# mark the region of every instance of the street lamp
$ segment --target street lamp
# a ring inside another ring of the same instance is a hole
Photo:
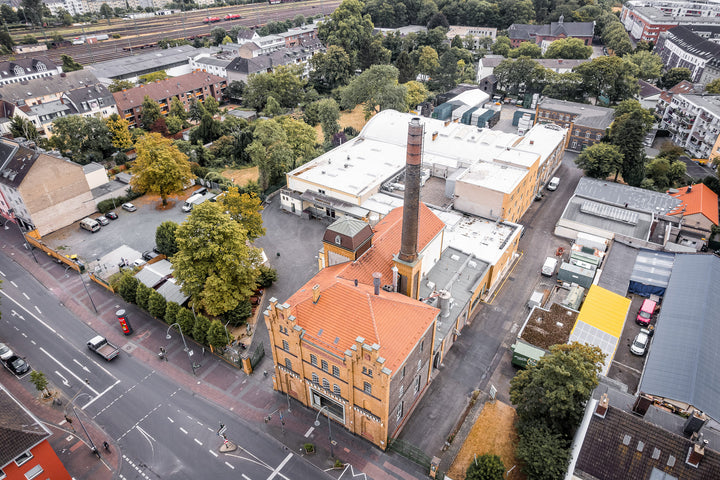
[[[168,327],[166,334],[166,339],[169,340],[172,338],[170,331],[173,326],[177,326],[178,329],[181,335],[182,340],[184,345],[184,350],[188,355],[188,357],[192,371],[193,375],[196,375],[195,366],[193,362],[191,356],[192,356],[192,352],[188,347],[180,326],[177,322]]]
[[[333,444],[331,430],[331,422],[329,416],[329,411],[328,409],[328,413],[326,416],[328,421],[329,439],[331,455],[331,458],[334,458]],[[323,410],[328,408],[328,406],[324,406],[318,411],[314,424],[315,428],[320,426],[320,422],[318,418],[320,414]]]
[[[74,402],[80,395],[85,386],[89,384],[88,378],[85,380],[81,387],[78,391],[70,401],[68,405],[71,408],[81,427],[87,437],[92,449],[92,452],[100,458],[101,456],[97,448],[92,440],[80,418],[75,409]],[[72,423],[67,414],[67,407],[65,410],[65,419],[69,422],[67,423]]]

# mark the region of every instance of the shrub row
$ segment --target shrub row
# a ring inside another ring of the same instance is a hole
[[[143,193],[134,191],[131,186],[126,189],[126,195],[104,200],[98,203],[98,211],[103,214],[104,214],[126,202],[129,202],[143,195]]]

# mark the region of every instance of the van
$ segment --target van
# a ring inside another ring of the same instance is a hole
[[[551,277],[555,272],[557,266],[558,260],[553,257],[547,257],[542,267],[541,274],[545,276]]]
[[[80,227],[93,233],[99,230],[100,230],[100,225],[97,221],[89,217],[84,219],[80,222]]]
[[[203,187],[194,192],[194,195],[204,195],[208,192],[207,188],[205,188]]]
[[[645,299],[642,304],[638,312],[636,319],[636,323],[642,326],[648,326],[650,323],[653,314],[654,315],[657,304],[655,301],[649,299]]]
[[[547,186],[547,190],[551,191],[555,191],[558,188],[560,180],[558,177],[553,177],[550,181]]]
[[[182,211],[187,213],[191,211],[195,203],[203,197],[203,195],[199,194],[194,194],[188,198],[182,207]]]

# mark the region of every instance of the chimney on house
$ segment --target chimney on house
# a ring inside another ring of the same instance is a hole
[[[405,262],[412,262],[416,260],[418,255],[417,249],[420,197],[421,163],[423,135],[423,127],[418,117],[414,117],[409,123],[405,175],[404,207],[403,216],[401,246],[398,258]]]
[[[373,279],[374,293],[374,295],[379,295],[381,283],[382,274],[378,272],[374,272],[372,275]]]
[[[605,418],[609,405],[609,399],[607,393],[603,393],[599,401],[594,414],[601,418]]]
[[[320,295],[320,288],[319,284],[315,284],[312,288],[313,294],[312,299],[313,297],[313,303],[315,303],[315,304],[319,301]]]
[[[686,461],[686,463],[696,468],[700,465],[699,464],[704,457],[704,451],[705,447],[708,443],[708,441],[703,439],[701,433],[698,437],[697,441],[693,442],[689,449]]]

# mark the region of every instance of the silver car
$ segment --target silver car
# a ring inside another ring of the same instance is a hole
[[[14,354],[10,348],[5,344],[4,343],[0,343],[0,360],[4,361],[13,356]]]
[[[634,354],[640,356],[645,354],[650,341],[650,332],[646,329],[641,329],[640,333],[638,333],[630,347],[630,351]]]

